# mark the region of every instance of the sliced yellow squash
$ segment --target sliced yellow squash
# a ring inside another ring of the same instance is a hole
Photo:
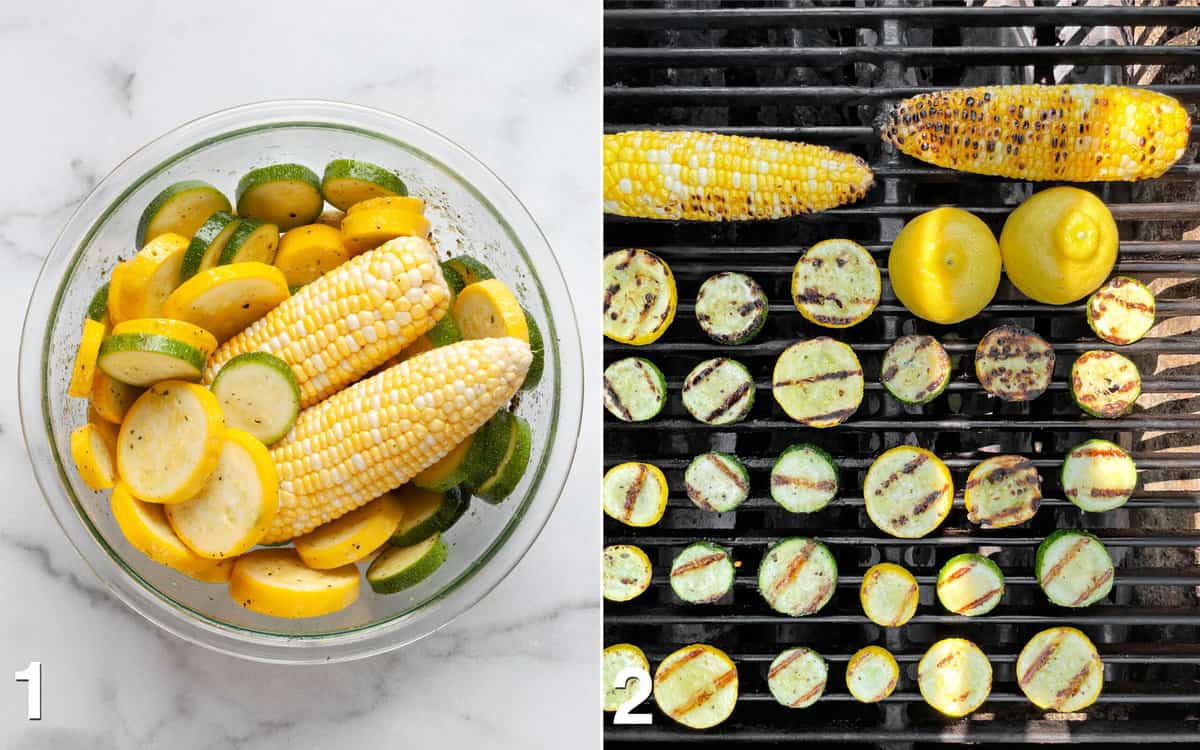
[[[351,255],[356,255],[376,247],[396,237],[409,236],[424,238],[428,236],[430,228],[430,221],[420,214],[409,210],[391,208],[364,209],[350,213],[342,220],[341,231],[344,246]]]
[[[287,280],[278,268],[258,262],[246,262],[218,266],[199,272],[172,293],[163,307],[163,316],[190,322],[211,332],[219,342],[223,342],[247,327],[290,296]]]
[[[628,462],[613,467],[605,475],[603,481],[603,508],[605,513],[616,520],[633,527],[647,527],[656,524],[664,515],[668,494],[668,483],[661,469],[651,464],[640,462]]]
[[[130,260],[115,269],[109,292],[109,304],[119,309],[119,315],[115,318],[110,314],[114,324],[135,318],[148,318],[163,317],[163,304],[179,283],[182,265],[190,241],[186,237],[171,232],[155,237]]]
[[[89,422],[73,431],[70,438],[70,448],[72,457],[81,478],[88,487],[98,491],[113,488],[117,478],[113,454],[115,447],[112,441],[112,435],[97,424]]]
[[[389,209],[401,210],[419,214],[423,214],[425,207],[425,202],[420,198],[409,196],[384,196],[363,200],[353,204],[345,212],[352,213],[366,210]]]
[[[523,310],[510,288],[500,280],[492,278],[467,285],[455,298],[452,314],[464,339],[511,337],[529,342],[529,327]]]
[[[319,223],[296,227],[284,234],[280,241],[273,263],[282,271],[289,285],[294,286],[308,283],[349,259],[349,254],[343,245],[341,232],[336,228]]]
[[[162,506],[141,501],[134,497],[124,482],[116,484],[110,500],[112,513],[127,541],[150,559],[197,580],[212,583],[222,583],[228,581],[233,568],[233,560],[213,560],[199,556],[182,543],[169,525]]]
[[[128,410],[144,390],[114,379],[102,370],[98,369],[94,377],[90,399],[90,406],[100,418],[118,425],[123,421]]]
[[[85,398],[90,395],[97,369],[97,362],[100,348],[105,336],[105,325],[89,318],[84,320],[83,330],[80,343],[72,369],[72,374],[68,389],[68,395],[74,397]]]
[[[392,494],[386,494],[373,501],[293,541],[295,549],[303,562],[312,569],[325,570],[353,564],[369,556],[382,547],[398,528],[405,513],[405,505]]]
[[[314,570],[305,565],[293,548],[254,550],[238,558],[234,566],[229,588],[231,597],[242,607],[269,616],[293,619],[316,617],[341,610],[353,603],[358,597],[360,589],[360,576],[356,566],[348,565],[330,570]]]

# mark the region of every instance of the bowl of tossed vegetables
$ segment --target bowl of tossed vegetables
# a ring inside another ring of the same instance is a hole
[[[27,448],[42,493],[69,540],[112,593],[153,624],[190,641],[239,657],[283,663],[317,663],[365,657],[405,645],[442,627],[493,589],[529,549],[557,502],[573,459],[581,417],[582,361],[573,306],[553,252],[527,210],[497,176],[456,144],[409,119],[335,101],[268,101],[222,111],[179,126],[127,158],[84,199],[51,249],[34,289],[23,329],[19,368],[20,411]]]

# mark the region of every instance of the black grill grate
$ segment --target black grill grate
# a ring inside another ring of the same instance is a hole
[[[772,743],[793,740],[908,745],[930,742],[1103,741],[1196,741],[1200,736],[1200,566],[1200,532],[1194,531],[1200,488],[1165,483],[1200,478],[1200,368],[1187,355],[1200,355],[1200,336],[1177,321],[1180,332],[1122,348],[1144,372],[1144,396],[1135,413],[1117,422],[1081,418],[1064,385],[1074,355],[1100,345],[1087,328],[1082,305],[1056,307],[1029,302],[1004,282],[993,304],[977,318],[955,327],[937,327],[908,315],[885,286],[883,302],[867,322],[832,335],[851,344],[864,364],[867,388],[862,407],[846,425],[819,432],[788,421],[770,397],[769,378],[775,358],[788,343],[819,333],[794,310],[786,287],[799,250],[823,238],[842,236],[862,242],[885,269],[888,245],[905,220],[938,204],[964,206],[998,231],[1005,215],[1033,190],[1030,184],[953,173],[898,156],[880,143],[872,123],[896,99],[943,86],[1050,81],[1060,66],[1074,66],[1067,80],[1124,82],[1126,66],[1163,66],[1155,87],[1194,106],[1200,99],[1200,80],[1178,75],[1200,62],[1198,46],[1115,46],[1077,46],[1088,31],[1100,27],[1195,26],[1200,19],[1197,7],[979,8],[948,7],[760,8],[714,3],[631,7],[611,3],[605,14],[605,127],[608,132],[637,128],[700,129],[828,144],[864,156],[878,175],[867,200],[840,210],[779,222],[713,225],[605,219],[605,250],[644,246],[665,258],[677,276],[680,304],[676,321],[664,337],[648,348],[605,343],[606,363],[639,352],[665,371],[672,396],[662,416],[645,424],[627,424],[605,417],[605,468],[629,459],[650,460],[666,472],[672,488],[667,514],[653,529],[632,529],[605,519],[605,543],[634,543],[646,550],[656,568],[652,589],[628,604],[605,604],[605,641],[638,643],[654,665],[684,643],[707,642],[726,650],[740,666],[741,698],[731,719],[708,733],[684,730],[652,707],[654,725],[614,727],[606,716],[606,738],[611,743],[673,742]],[[1181,239],[1184,228],[1200,224],[1195,184],[1200,172],[1194,150],[1155,183],[1096,185],[1122,228],[1118,272],[1170,285],[1158,295],[1160,320],[1200,315],[1200,241]],[[929,585],[941,564],[955,553],[978,549],[990,551],[1008,575],[1005,602],[991,614],[973,621],[944,613],[925,584],[918,614],[906,627],[885,631],[864,619],[856,592],[864,569],[884,559],[902,563]],[[951,466],[961,498],[945,524],[928,538],[912,541],[882,536],[865,517],[860,494],[864,472],[878,452],[904,442],[930,448]],[[1042,714],[1027,703],[1012,680],[1015,655],[1034,632],[1052,624],[1077,624],[1094,639],[1106,663],[1106,686],[1100,701],[1083,715]],[[1084,527],[1103,538],[1119,567],[1109,601],[1076,613],[1049,607],[1031,577],[1033,549],[1049,533],[1059,527]],[[982,334],[1002,320],[1025,325],[1052,341],[1060,358],[1051,392],[1027,405],[996,405],[975,383],[970,354]],[[821,537],[837,556],[841,577],[834,600],[816,615],[793,620],[770,611],[752,580],[768,542],[799,533]],[[1043,474],[1046,499],[1036,518],[1020,527],[986,533],[967,524],[960,491],[971,465],[995,451],[1030,455]],[[914,683],[915,662],[934,639],[958,634],[978,642],[996,667],[992,698],[969,720],[947,721],[923,704]],[[1089,436],[1110,438],[1136,455],[1143,482],[1133,500],[1119,511],[1084,515],[1063,499],[1056,471],[1062,453]],[[750,345],[724,348],[706,339],[695,321],[692,302],[704,277],[730,268],[755,276],[773,301],[766,329]],[[944,342],[956,369],[949,392],[921,410],[905,410],[878,387],[880,359],[891,340],[910,332],[931,333]],[[746,422],[714,429],[689,419],[678,398],[682,378],[697,362],[722,353],[750,366],[760,391]],[[765,495],[768,467],[783,448],[797,441],[817,442],[840,460],[843,495],[820,514],[790,515]],[[732,596],[714,606],[687,606],[675,599],[663,575],[676,551],[698,538],[730,546],[742,564]],[[739,454],[751,469],[752,496],[736,513],[715,515],[696,510],[682,493],[682,471],[692,456],[713,448]],[[777,706],[765,688],[769,660],[789,645],[811,645],[831,663],[828,692],[812,709],[790,710]],[[868,707],[850,700],[841,677],[850,653],[871,642],[888,647],[902,664],[901,684],[889,701]],[[979,37],[1010,32],[1023,24],[1030,46],[1015,47]]]

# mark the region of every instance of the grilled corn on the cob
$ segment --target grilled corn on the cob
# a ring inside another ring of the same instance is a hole
[[[621,216],[674,220],[733,221],[780,218],[825,210],[861,199],[873,183],[873,173],[861,158],[822,146],[700,132],[632,131],[604,136],[604,211]]]
[[[904,100],[890,113],[882,131],[883,139],[908,155],[936,165],[974,173],[1029,180],[1094,181],[1128,181],[1158,177],[1183,155],[1189,135],[1190,119],[1178,100],[1152,91],[1120,86],[1074,84],[1049,86],[1037,85],[992,86],[931,92]]]

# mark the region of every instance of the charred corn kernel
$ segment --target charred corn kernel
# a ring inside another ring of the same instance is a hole
[[[90,319],[85,319],[80,343],[73,366],[71,378],[68,389],[68,396],[85,398],[90,395],[95,375],[97,371],[97,361],[100,347],[105,336],[105,327],[103,323]]]
[[[422,238],[406,237],[392,240],[337,267],[308,284],[220,347],[209,361],[204,380],[209,384],[224,364],[237,355],[252,351],[265,351],[279,357],[292,367],[300,389],[302,408],[315,404],[370,372],[434,326],[448,308],[450,294],[432,247]]]
[[[1190,127],[1189,116],[1177,100],[1157,92],[1122,86],[1074,84],[1049,86],[1035,85],[994,86],[932,92],[906,99],[893,109],[882,131],[883,139],[908,155],[936,165],[974,173],[1021,179],[1085,182],[1146,179],[1160,176],[1185,153]]]
[[[873,173],[861,158],[825,147],[799,143],[689,131],[631,131],[604,136],[604,212],[633,217],[674,220],[733,221],[780,218],[825,210],[861,199],[873,183]]]
[[[464,341],[431,350],[351,386],[301,412],[290,435],[270,450],[278,472],[280,507],[274,523],[262,544],[292,539],[357,508],[404,483],[440,459],[479,428],[516,393],[533,358],[528,344],[512,337]]]

